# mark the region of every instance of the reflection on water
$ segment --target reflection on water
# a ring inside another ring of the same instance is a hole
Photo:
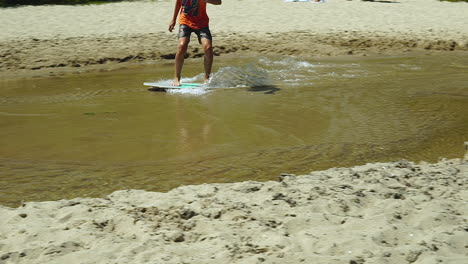
[[[246,180],[272,180],[282,171],[297,174],[330,167],[355,165],[369,162],[402,159],[434,161],[441,157],[462,157],[462,143],[468,139],[468,81],[466,74],[468,56],[439,56],[392,58],[378,58],[349,61],[264,57],[260,58],[216,59],[218,68],[210,84],[213,89],[153,92],[142,86],[142,82],[168,79],[172,74],[172,65],[163,63],[138,69],[42,79],[0,81],[0,203],[16,207],[21,200],[50,200],[80,196],[101,196],[119,189],[141,189],[163,191],[182,185],[209,182],[228,182]],[[186,82],[199,81],[201,64],[196,60],[187,60],[184,72]]]

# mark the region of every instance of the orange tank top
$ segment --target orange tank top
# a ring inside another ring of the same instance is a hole
[[[206,11],[206,2],[203,0],[178,0],[181,1],[181,10],[179,20],[179,24],[184,24],[194,29],[199,29],[203,28],[208,27],[209,23],[209,18]]]

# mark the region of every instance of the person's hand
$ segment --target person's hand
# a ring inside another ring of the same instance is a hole
[[[169,29],[168,27],[169,32],[172,32],[176,24],[177,23],[173,20],[172,19],[169,25]]]

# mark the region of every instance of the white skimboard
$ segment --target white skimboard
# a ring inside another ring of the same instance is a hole
[[[201,89],[206,88],[208,87],[204,84],[200,83],[183,83],[179,86],[173,86],[172,84],[165,82],[145,82],[144,84],[145,86],[149,86],[154,88],[165,89]]]

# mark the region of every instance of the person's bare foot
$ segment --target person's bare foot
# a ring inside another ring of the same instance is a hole
[[[173,86],[180,86],[180,81],[178,79],[174,79],[172,85]]]

